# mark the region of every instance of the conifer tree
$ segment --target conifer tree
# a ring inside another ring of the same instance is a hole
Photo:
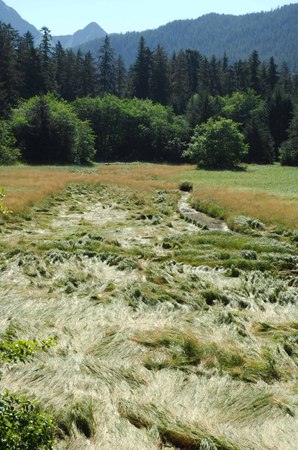
[[[55,73],[55,66],[54,61],[52,57],[53,56],[52,43],[52,37],[50,31],[47,27],[43,27],[41,30],[42,35],[40,47],[41,69],[42,87],[41,91],[44,93],[50,92],[54,92],[56,90]]]
[[[110,45],[110,41],[108,36],[106,35],[104,42],[100,49],[100,53],[98,63],[99,74],[98,79],[98,85],[99,93],[103,94],[106,93],[110,93],[115,94],[116,77],[115,62],[114,55],[114,51]]]
[[[140,99],[144,99],[149,98],[149,84],[151,67],[151,63],[152,57],[150,49],[145,45],[145,41],[144,37],[141,37],[139,43],[136,61],[132,69],[132,87],[134,96]]]
[[[115,72],[116,76],[115,81],[116,81],[115,88],[116,95],[121,98],[124,97],[126,91],[127,75],[125,65],[122,57],[119,54],[115,67]]]
[[[255,90],[258,94],[261,92],[260,77],[259,71],[261,62],[260,63],[259,56],[257,50],[254,50],[249,58],[248,62],[249,76],[249,87],[250,87]]]
[[[154,101],[160,103],[164,105],[168,104],[169,100],[170,88],[170,82],[169,65],[167,55],[165,51],[162,47],[158,46],[152,57],[152,67],[150,81],[150,98]]]
[[[57,91],[63,98],[64,96],[64,91],[63,93],[64,88],[64,84],[66,80],[66,57],[65,52],[62,46],[60,41],[59,40],[55,47],[54,52],[54,58],[56,69],[56,81]]]
[[[40,93],[41,81],[41,71],[40,58],[38,52],[34,45],[34,39],[33,35],[28,31],[24,36],[20,38],[17,51],[18,64],[19,80],[19,93],[20,97],[27,99],[31,97]]]
[[[184,51],[180,51],[177,55],[174,54],[172,59],[171,66],[171,89],[172,97],[171,102],[173,106],[176,113],[181,114],[185,112],[186,106],[188,101],[190,97],[190,89],[189,76],[187,64],[187,60],[186,55]]]
[[[18,98],[19,94],[18,90],[19,80],[17,57],[15,49],[17,48],[19,37],[18,33],[9,25],[7,25],[0,23],[0,100],[0,117],[8,116],[9,108],[15,104]]]
[[[96,75],[95,62],[89,50],[84,57],[80,65],[79,80],[79,86],[77,94],[80,97],[84,97],[89,96],[94,97],[96,93]]]
[[[285,93],[278,85],[274,91],[269,103],[269,125],[272,136],[274,141],[275,155],[275,159],[278,160],[279,156],[279,148],[283,141],[285,141],[288,137],[288,130],[290,122],[293,112],[293,103],[290,95]]]

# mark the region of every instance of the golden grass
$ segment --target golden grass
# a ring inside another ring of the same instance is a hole
[[[177,189],[181,177],[189,178],[193,172],[194,166],[188,165],[161,165],[134,163],[130,164],[122,164],[99,164],[89,168],[49,166],[36,166],[0,167],[0,187],[4,188],[6,195],[4,203],[7,207],[18,213],[49,196],[57,193],[71,183],[111,184],[125,186],[141,191],[147,191],[153,189]],[[243,189],[239,180],[237,185],[231,181],[228,185],[226,181],[223,186],[217,173],[210,173],[210,185],[206,179],[194,180],[194,195],[195,199],[215,204],[224,209],[226,219],[230,220],[234,215],[243,215],[255,217],[269,225],[273,224],[288,228],[298,228],[298,204],[296,196],[266,192],[260,187],[258,191],[246,187],[247,179],[247,174],[239,174],[239,178],[246,177],[243,181]],[[278,185],[281,175],[278,171],[276,183]],[[265,168],[263,172],[265,176],[269,169]],[[272,168],[280,171],[280,168]]]
[[[276,224],[292,228],[298,228],[298,203],[289,197],[273,195],[262,192],[258,192],[242,190],[234,190],[227,188],[211,188],[207,186],[200,186],[200,188],[195,188],[194,193],[195,200],[213,203],[219,206],[225,210],[225,218],[229,221],[234,215],[244,215],[254,217],[269,225]]]
[[[68,185],[74,183],[107,184],[114,184],[131,187],[140,190],[146,190],[154,188],[172,189],[177,187],[177,184],[170,179],[177,174],[185,170],[185,166],[178,166],[143,164],[105,164],[103,165],[97,165],[93,168],[89,169],[85,168],[81,170],[80,169],[65,167],[42,167],[37,166],[33,168],[25,166],[0,168],[0,186],[4,188],[6,194],[4,202],[6,206],[15,212],[19,212],[51,195],[55,194]]]

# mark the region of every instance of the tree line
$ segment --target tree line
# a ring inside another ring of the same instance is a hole
[[[59,42],[53,47],[49,28],[43,27],[40,46],[35,48],[33,36],[28,32],[22,37],[10,25],[0,24],[0,139],[7,144],[2,146],[2,154],[13,155],[13,159],[18,156],[9,149],[17,146],[28,163],[34,158],[47,161],[82,162],[93,159],[134,159],[179,161],[189,141],[194,129],[212,118],[225,118],[237,123],[249,149],[242,158],[247,162],[271,163],[280,159],[287,164],[297,164],[297,121],[298,77],[290,73],[286,62],[279,69],[272,56],[269,61],[261,62],[257,51],[253,51],[247,60],[239,60],[231,64],[226,53],[222,58],[206,57],[196,50],[186,49],[169,56],[160,45],[153,51],[147,46],[144,37],[140,39],[135,61],[129,68],[125,67],[122,57],[116,55],[107,36],[98,51],[98,58],[94,58],[90,52],[84,54],[63,48]],[[52,151],[63,134],[65,150]],[[43,140],[44,156],[33,153]],[[38,138],[37,128],[42,125],[46,131],[42,139]],[[35,129],[30,123],[35,111]],[[67,138],[66,130],[73,135],[73,139]],[[46,140],[52,139],[52,145],[46,145]],[[64,117],[63,128],[59,130]],[[26,131],[32,135],[26,137]]]

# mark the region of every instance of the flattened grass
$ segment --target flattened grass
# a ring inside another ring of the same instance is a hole
[[[107,166],[107,171],[123,171],[123,178],[112,174],[122,186],[103,184],[97,185],[85,183],[73,185],[30,210],[31,221],[23,217],[13,217],[1,227],[0,278],[0,333],[14,339],[30,339],[53,335],[58,341],[57,346],[45,354],[37,355],[25,365],[18,363],[3,370],[0,385],[37,397],[57,421],[57,450],[138,448],[144,450],[179,448],[262,450],[268,448],[294,449],[298,429],[294,391],[297,370],[296,313],[295,304],[298,286],[293,273],[280,274],[270,262],[284,258],[287,263],[295,264],[295,244],[275,235],[255,236],[204,231],[183,220],[177,211],[178,191],[152,190],[155,185],[165,187],[175,176],[175,168],[165,169],[166,176],[156,172],[152,181],[149,167],[144,165],[144,170],[130,165]],[[239,267],[223,268],[223,262],[237,259],[248,264],[269,264],[269,272],[242,271]],[[197,255],[206,261],[204,267],[196,267]],[[81,176],[93,177],[92,171]]]

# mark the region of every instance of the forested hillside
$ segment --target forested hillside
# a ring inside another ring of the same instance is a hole
[[[130,32],[123,34],[110,34],[111,44],[117,53],[121,54],[128,67],[135,58],[139,39],[143,35],[150,48],[155,49],[159,43],[171,56],[174,51],[190,48],[197,50],[209,57],[213,55],[221,58],[226,51],[231,60],[245,59],[255,48],[262,59],[269,59],[272,54],[280,65],[285,60],[292,71],[298,71],[298,56],[297,51],[298,29],[298,3],[281,7],[273,11],[250,14],[239,16],[216,14],[208,14],[193,20],[179,20],[169,23],[154,30],[148,30],[140,32]],[[81,50],[85,52],[90,50],[93,55],[97,55],[98,49],[101,44],[99,39],[81,46]]]

